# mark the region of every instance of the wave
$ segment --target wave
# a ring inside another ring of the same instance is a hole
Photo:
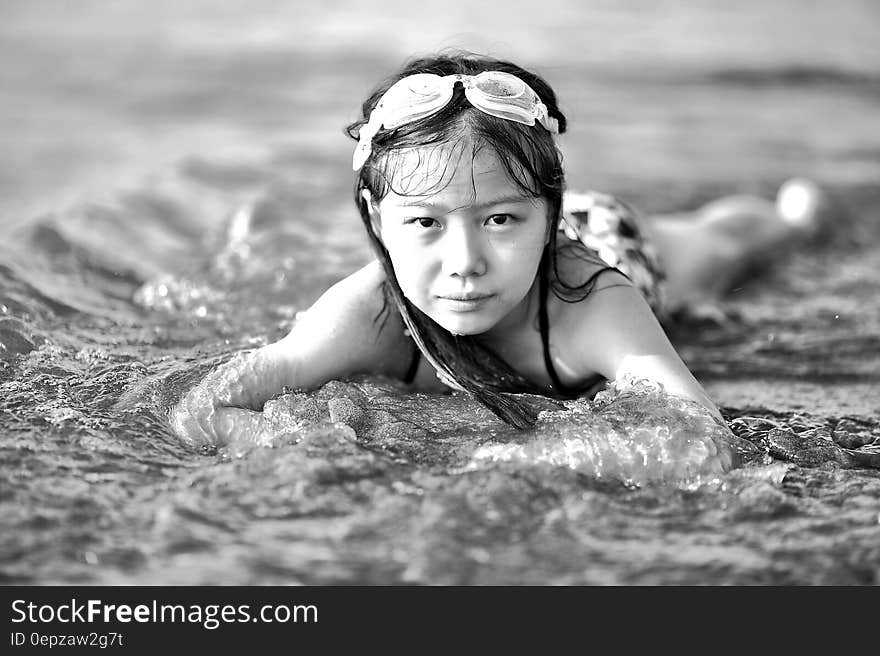
[[[702,81],[719,84],[732,84],[748,86],[795,86],[799,87],[822,86],[844,87],[849,91],[866,91],[880,94],[880,75],[866,72],[840,69],[841,68],[804,65],[786,65],[774,67],[733,67],[712,71],[702,77]]]

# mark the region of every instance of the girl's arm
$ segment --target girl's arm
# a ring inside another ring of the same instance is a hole
[[[406,358],[399,358],[403,337],[402,325],[391,306],[388,321],[376,320],[383,306],[382,282],[385,277],[378,262],[373,262],[328,289],[298,320],[287,336],[276,342],[251,352],[240,354],[214,370],[183,397],[172,413],[172,425],[183,436],[195,442],[225,443],[235,436],[256,438],[263,429],[262,407],[265,402],[280,392],[284,386],[300,389],[313,389],[331,380],[361,373],[401,375],[400,367],[406,365]]]
[[[627,376],[654,381],[662,384],[666,392],[696,401],[709,410],[714,417],[721,420],[720,412],[677,354],[648,304],[638,290],[621,275],[614,271],[601,274],[595,290],[583,302],[569,307],[577,308],[573,321],[576,325],[568,326],[568,334],[580,336],[571,338],[576,366],[583,371],[597,372],[611,381]]]

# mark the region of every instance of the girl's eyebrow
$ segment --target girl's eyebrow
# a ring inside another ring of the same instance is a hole
[[[533,202],[530,197],[520,194],[510,194],[467,206],[467,207],[477,209],[484,209],[493,206],[511,203]],[[407,201],[401,204],[401,207],[430,209],[432,210],[443,209],[446,207],[441,203],[432,202],[429,198],[424,200],[417,200]]]

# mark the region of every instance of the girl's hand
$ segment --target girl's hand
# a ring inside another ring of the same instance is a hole
[[[186,393],[171,411],[171,427],[186,441],[193,445],[205,445],[222,446],[234,440],[245,439],[252,441],[258,440],[262,434],[263,425],[262,414],[246,408],[259,402],[260,393],[271,395],[277,392],[271,375],[272,363],[271,353],[264,349],[252,352],[240,353],[231,360],[215,368],[196,385]]]
[[[193,446],[202,445],[220,446],[222,441],[218,437],[213,425],[213,420],[216,409],[212,395],[205,388],[205,379],[183,396],[178,403],[172,410],[170,419],[171,425],[175,432],[188,443]]]
[[[410,348],[400,321],[376,321],[386,304],[381,288],[385,273],[377,262],[373,262],[332,287],[298,319],[291,331],[285,338],[256,350],[241,353],[212,371],[198,384],[186,393],[171,413],[172,427],[188,442],[195,445],[208,444],[219,446],[234,440],[265,441],[271,434],[261,411],[266,402],[287,387],[304,390],[314,389],[329,381],[363,373],[402,377],[400,351]]]
[[[217,405],[217,399],[210,385],[212,376],[209,376],[188,392],[172,410],[171,417],[172,428],[186,441],[193,446],[209,445],[219,447],[234,441],[245,441],[258,444],[266,438],[266,424],[262,413],[242,408]]]

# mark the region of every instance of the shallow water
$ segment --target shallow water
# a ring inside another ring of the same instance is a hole
[[[880,582],[880,312],[876,291],[880,282],[880,134],[875,127],[880,98],[875,5],[854,0],[799,16],[788,2],[706,10],[652,2],[639,7],[559,2],[527,28],[502,14],[473,15],[464,34],[455,8],[426,31],[379,46],[364,36],[413,25],[407,18],[360,24],[350,3],[309,10],[296,22],[275,3],[235,5],[207,17],[192,9],[143,10],[134,2],[113,3],[47,24],[38,9],[7,8],[0,35],[20,55],[0,62],[4,90],[2,141],[8,154],[0,168],[2,244],[0,248],[0,580],[9,583],[156,583],[870,584]],[[369,253],[349,198],[351,144],[339,132],[370,85],[411,51],[455,43],[509,55],[540,67],[566,102],[573,128],[563,141],[571,183],[618,193],[647,211],[680,210],[727,191],[770,191],[789,173],[813,175],[832,186],[852,215],[828,240],[769,265],[725,300],[726,321],[692,319],[671,330],[681,355],[720,405],[733,433],[705,423],[649,390],[558,407],[549,403],[536,432],[517,435],[462,396],[409,395],[387,380],[336,381],[311,394],[283,394],[266,408],[278,430],[266,440],[217,448],[185,442],[169,428],[168,411],[185,391],[219,362],[281,336],[325,287],[367,261]],[[734,451],[739,465],[726,474],[713,468],[710,444]],[[506,28],[507,39],[489,39],[488,21]],[[696,458],[694,468],[674,469],[682,453]],[[784,15],[796,17],[782,39],[778,27]],[[345,33],[347,46],[327,39]]]

